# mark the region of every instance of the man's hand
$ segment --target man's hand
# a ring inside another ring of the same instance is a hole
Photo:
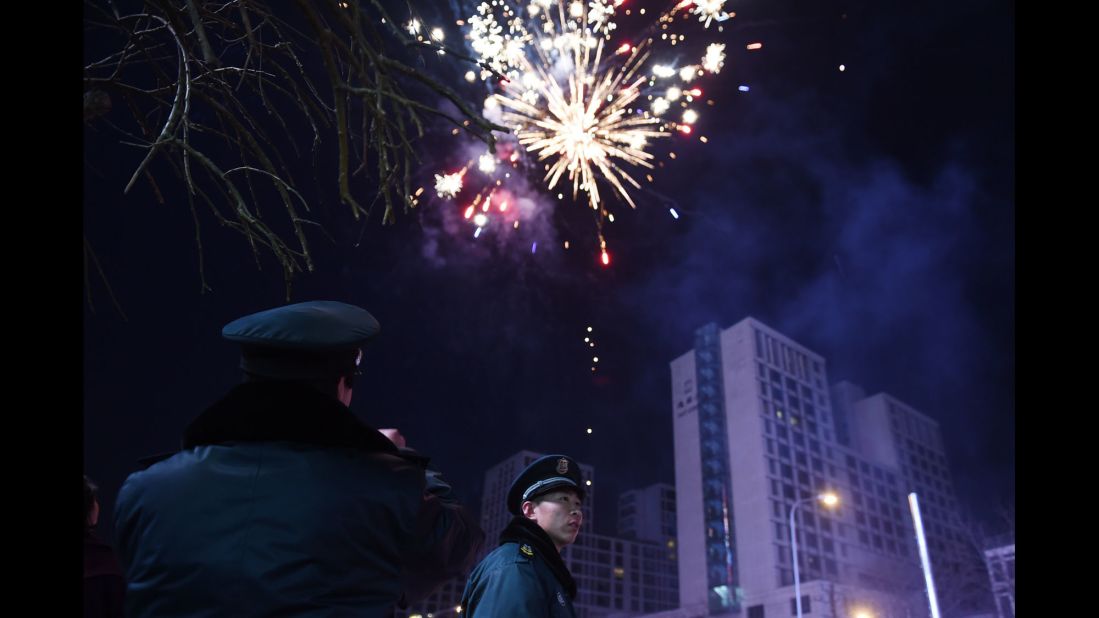
[[[403,448],[407,445],[405,439],[398,429],[392,428],[387,428],[377,430],[393,443],[393,444],[399,448]]]

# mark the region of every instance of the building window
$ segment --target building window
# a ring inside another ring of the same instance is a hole
[[[802,615],[807,614],[811,612],[810,597],[807,595],[802,595],[801,599],[802,611]],[[791,615],[797,615],[796,598],[791,598],[790,602],[791,606]]]
[[[747,618],[765,618],[764,606],[761,604],[752,606],[747,609]]]

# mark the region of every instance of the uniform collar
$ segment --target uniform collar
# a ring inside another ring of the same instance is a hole
[[[575,599],[577,588],[576,584],[559,552],[547,533],[535,523],[521,516],[515,516],[500,535],[500,544],[512,542],[523,544],[528,543],[534,546],[534,554],[539,555],[550,568],[558,582],[564,587],[571,600]]]
[[[398,453],[397,448],[382,434],[359,420],[339,401],[320,392],[308,385],[286,381],[247,382],[236,386],[223,398],[204,411],[189,424],[184,433],[181,447],[188,449],[198,446],[236,442],[256,442],[283,441],[322,446],[353,448],[370,452]]]

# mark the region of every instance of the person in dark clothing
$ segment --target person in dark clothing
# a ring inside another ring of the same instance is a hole
[[[122,571],[114,552],[110,545],[97,537],[93,530],[98,523],[100,508],[97,495],[97,487],[85,474],[84,479],[84,618],[120,618],[123,614],[125,587]]]
[[[499,546],[485,557],[470,575],[461,600],[462,615],[469,618],[522,617],[531,618],[576,618],[573,602],[577,591],[575,582],[560,555],[561,550],[575,541],[583,520],[581,505],[585,495],[579,467],[573,459],[563,455],[549,455],[532,462],[511,484],[506,501],[508,509],[514,516],[501,535]]]
[[[425,458],[406,447],[399,430],[377,430],[358,420],[348,409],[364,343],[379,332],[378,322],[364,309],[330,300],[288,305],[241,318],[223,327],[222,336],[241,345],[245,381],[196,417],[184,431],[181,451],[131,475],[120,490],[116,510],[120,554],[128,580],[127,613],[132,618],[275,616],[382,617],[425,596],[445,580],[466,572],[480,548],[484,533]]]

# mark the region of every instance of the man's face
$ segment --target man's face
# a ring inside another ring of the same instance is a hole
[[[568,489],[558,489],[543,495],[538,502],[528,501],[523,503],[522,512],[527,518],[536,522],[548,535],[559,551],[564,547],[573,543],[580,529],[583,517],[581,509],[581,501],[575,491]]]

